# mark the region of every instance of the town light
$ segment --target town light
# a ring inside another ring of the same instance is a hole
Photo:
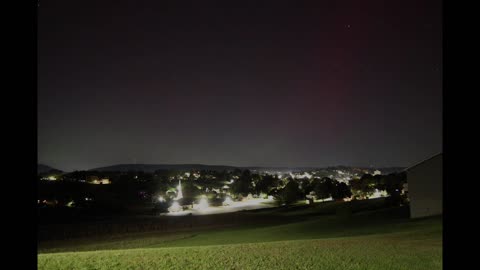
[[[207,200],[204,196],[200,201],[198,205],[198,210],[204,210],[209,207]]]
[[[225,201],[223,203],[224,206],[228,206],[232,204],[233,202],[231,198],[230,197],[226,197]]]
[[[178,212],[182,210],[181,207],[177,201],[174,201],[171,206],[168,210],[170,211],[168,212]]]

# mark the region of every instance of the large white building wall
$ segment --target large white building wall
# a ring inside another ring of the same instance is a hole
[[[443,210],[443,198],[442,194],[443,190],[443,155],[441,154],[434,157],[408,169],[407,170],[408,194],[410,202],[410,214],[411,218],[414,218],[430,216],[442,214]]]

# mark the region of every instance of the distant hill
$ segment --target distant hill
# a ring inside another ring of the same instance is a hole
[[[231,171],[238,169],[244,170],[248,169],[252,171],[274,171],[287,172],[304,171],[320,169],[345,169],[347,170],[353,168],[348,166],[340,166],[325,168],[317,167],[263,167],[255,166],[247,167],[220,165],[189,164],[120,164],[109,166],[91,169],[88,171],[118,172],[137,171],[141,171],[149,173],[155,172],[157,170],[167,170],[188,171],[192,170]],[[378,168],[384,174],[400,171],[404,169],[403,167],[393,167],[389,168]]]
[[[324,168],[316,167],[260,167],[254,166],[256,167],[238,167],[241,169],[248,169],[252,171],[261,171],[266,172],[270,171],[285,172],[298,172],[314,170],[322,169]]]
[[[385,167],[383,168],[378,168],[382,173],[382,174],[386,175],[387,174],[400,172],[406,169],[406,167]]]
[[[121,172],[134,171],[141,171],[151,173],[157,170],[175,170],[179,171],[200,170],[224,171],[223,170],[229,171],[239,168],[234,166],[214,165],[192,164],[121,164],[115,165],[110,166],[91,169],[88,171],[117,171]]]
[[[110,166],[91,169],[88,171],[119,171],[121,172],[134,171],[153,172],[157,170],[170,170],[185,171],[196,170],[227,171],[232,171],[236,169],[240,169],[243,170],[248,169],[254,171],[294,171],[306,169],[314,169],[312,168],[299,168],[277,167],[260,167],[256,166],[248,167],[233,166],[223,165],[215,165],[193,164],[120,164]]]
[[[54,173],[61,173],[64,171],[56,169],[46,165],[42,164],[38,164],[37,167],[37,174]]]

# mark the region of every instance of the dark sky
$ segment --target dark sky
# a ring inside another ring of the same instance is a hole
[[[183,1],[57,1],[41,0],[38,12],[38,161],[63,170],[85,169],[121,163],[193,163],[250,166],[319,166],[340,165],[407,166],[442,151],[442,10],[440,1],[310,1],[311,5],[298,1],[258,1],[253,5],[229,0],[230,6],[208,5],[206,0],[195,4]]]

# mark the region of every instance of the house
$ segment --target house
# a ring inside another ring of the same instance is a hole
[[[407,175],[408,189],[408,195],[410,203],[410,217],[414,218],[438,215],[442,214],[443,206],[443,200],[442,196],[443,188],[443,152],[405,169]]]
[[[104,178],[99,180],[99,184],[111,184],[111,182],[108,178]]]
[[[88,176],[87,178],[87,182],[91,184],[111,184],[111,182],[108,178],[104,178],[100,179],[99,177],[95,176]]]

